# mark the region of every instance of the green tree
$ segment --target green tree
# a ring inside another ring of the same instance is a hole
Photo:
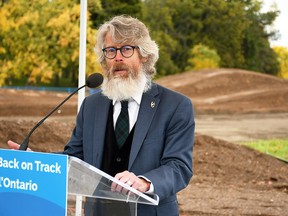
[[[202,28],[202,24],[200,19],[202,11],[195,7],[194,1],[188,0],[144,0],[143,13],[144,20],[151,30],[152,37],[156,40],[160,48],[160,57],[157,66],[158,73],[160,76],[178,73],[185,69],[190,50],[195,44],[195,38]],[[153,12],[157,10],[157,13]]]
[[[191,48],[197,44],[202,42],[197,41],[197,37],[201,32],[203,28],[203,24],[201,18],[203,12],[202,8],[197,7],[196,4],[197,1],[185,0],[179,0],[175,1],[171,1],[166,5],[170,8],[173,8],[174,13],[171,13],[172,18],[173,22],[173,29],[174,31],[170,33],[174,40],[178,42],[175,51],[171,56],[177,66],[181,71],[185,70],[186,65],[189,57]]]
[[[194,46],[191,50],[190,54],[190,58],[188,60],[188,64],[186,68],[186,70],[195,70],[213,68],[217,68],[219,67],[220,59],[219,55],[217,54],[216,50],[213,50],[206,46],[201,44]]]
[[[274,75],[278,74],[279,68],[279,64],[277,60],[277,56],[274,51],[270,46],[269,39],[277,38],[277,32],[275,31],[268,32],[267,27],[273,24],[275,19],[279,13],[277,10],[264,13],[260,13],[262,3],[258,1],[246,1],[247,16],[250,23],[248,27],[246,28],[244,33],[245,37],[242,43],[243,51],[245,58],[245,62],[242,68],[257,71]]]
[[[218,53],[221,58],[221,67],[241,67],[244,62],[244,57],[242,53],[242,49],[241,44],[244,37],[244,32],[248,25],[249,25],[249,21],[246,16],[246,12],[243,5],[242,1],[205,0],[203,1],[198,1],[195,7],[199,7],[203,12],[201,18],[203,25],[200,33],[197,37],[197,41],[207,45],[208,46],[213,49],[216,49]]]
[[[39,1],[11,0],[3,5],[0,9],[0,44],[1,84],[35,84],[66,85],[77,85],[79,51],[79,31],[80,5],[75,2],[67,0],[61,2],[57,1],[37,0]],[[96,63],[96,58],[92,48],[95,42],[94,35],[95,31],[88,27],[87,46],[87,71],[92,72],[101,68]],[[90,59],[94,56],[93,60]]]
[[[160,48],[160,59],[157,67],[162,75],[176,73],[185,69],[191,48],[197,44],[202,43],[215,50],[221,58],[220,66],[225,67],[231,67],[249,69],[267,73],[275,74],[277,70],[277,59],[274,52],[269,46],[269,38],[274,37],[273,32],[267,33],[265,26],[270,26],[278,13],[272,12],[264,14],[260,13],[261,3],[254,0],[230,0],[228,1],[218,0],[146,0],[143,3],[143,16],[145,21],[150,27],[152,34],[158,43]]]
[[[134,17],[141,18],[142,16],[142,1],[140,0],[101,0],[101,4],[102,10],[93,10],[89,9],[91,15],[90,15],[92,23],[93,28],[96,28],[105,21],[116,15],[123,15],[121,14],[129,15]]]
[[[167,1],[163,0],[158,1],[150,0],[145,0],[143,7],[143,20],[149,28],[151,33],[151,37],[156,41],[159,47],[159,60],[157,64],[157,73],[159,77],[164,76],[170,74],[179,73],[180,71],[173,58],[173,53],[175,53],[180,43],[171,35],[174,31],[174,26],[172,14],[175,12],[173,7],[169,7],[169,4],[166,4]],[[152,9],[158,13],[151,13]],[[172,0],[168,3],[173,2]]]
[[[273,49],[277,55],[280,66],[280,70],[278,74],[278,76],[279,76],[285,79],[288,79],[288,49],[287,47],[275,46]]]
[[[153,39],[158,43],[160,50],[160,58],[157,64],[158,75],[163,76],[180,72],[185,70],[192,48],[199,44],[203,44],[216,51],[220,58],[220,66],[240,68],[274,74],[279,71],[279,63],[274,50],[270,47],[269,40],[275,36],[277,32],[267,32],[266,27],[272,24],[278,14],[277,10],[266,13],[260,13],[261,2],[257,0],[168,0],[99,0],[94,2],[88,1],[89,21],[87,44],[87,71],[100,71],[100,66],[95,64],[96,58],[93,52],[95,30],[100,23],[115,15],[126,14],[136,17],[144,21],[149,28]],[[44,0],[35,1],[17,0],[1,1],[0,10],[0,62],[1,66],[0,85],[14,81],[21,80],[26,83],[53,83],[53,85],[59,85],[64,83],[76,85],[78,72],[79,44],[79,0],[50,1]]]

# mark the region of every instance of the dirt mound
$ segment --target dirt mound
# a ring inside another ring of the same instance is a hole
[[[169,76],[156,80],[156,82],[174,90],[183,93],[192,99],[197,114],[210,113],[216,114],[223,113],[261,113],[276,112],[288,112],[288,80],[284,80],[276,77],[255,72],[236,69],[215,69],[211,70],[205,70],[194,72],[190,72]],[[65,98],[69,93],[60,93],[40,91],[10,90],[12,89],[0,89],[0,116],[44,116]],[[61,107],[59,111],[54,114],[55,116],[75,115],[77,108],[77,95],[75,95]]]
[[[35,131],[30,138],[29,146],[35,151],[48,152],[58,151],[62,151],[65,144],[68,141],[75,123],[71,122],[47,121],[38,128]],[[0,139],[5,141],[12,140],[18,143],[22,142],[29,132],[37,123],[36,121],[32,120],[23,120],[0,120]],[[9,146],[4,142],[0,142],[0,148],[6,148]]]
[[[245,147],[208,136],[199,134],[196,134],[195,138],[194,157],[194,175],[188,187],[178,194],[179,200],[179,205],[183,216],[194,215],[284,215],[288,208],[288,168],[287,164],[274,158]],[[30,139],[30,147],[34,150],[43,152],[62,151],[65,144],[69,139],[74,123],[70,122],[48,121],[36,130]],[[33,121],[6,121],[0,120],[0,139],[5,140],[12,139],[16,141],[21,142],[29,131],[37,123]],[[0,148],[7,148],[6,144],[2,142]]]
[[[196,133],[194,159],[195,157],[195,168],[196,178],[193,180],[200,183],[211,182],[215,185],[223,184],[228,185],[236,185],[249,187],[257,185],[260,186],[267,184],[279,188],[283,187],[288,189],[288,165],[276,159],[247,147],[228,142],[208,136],[199,134]]]
[[[44,116],[65,99],[69,94],[64,92],[56,92],[38,91],[26,90],[4,89],[0,89],[0,116]],[[64,104],[54,115],[60,116],[67,115],[76,115],[77,111],[77,94]]]
[[[194,176],[187,189],[180,192],[178,196],[181,212],[185,215],[280,215],[287,215],[288,206],[288,168],[287,164],[272,157],[246,147],[204,135],[196,134],[194,152]]]
[[[196,133],[194,154],[195,170],[196,177],[193,181],[200,183],[211,182],[216,185],[220,184],[224,182],[228,185],[239,185],[243,186],[267,184],[280,186],[285,183],[288,190],[288,165],[276,159],[244,146],[228,142],[220,139],[216,139],[212,137]],[[65,144],[68,141],[74,126],[74,122],[61,122],[52,120],[44,123],[31,136],[29,145],[33,150],[45,152],[58,151],[62,151]],[[24,140],[25,137],[37,122],[21,120],[15,121],[0,120],[0,140],[7,140],[11,139],[20,143]],[[1,143],[0,148],[7,148],[6,143]]]
[[[212,70],[205,70],[194,72],[188,72],[167,77],[157,80],[158,83],[182,93],[190,97],[193,101],[197,113],[230,113],[277,112],[288,112],[288,81],[276,77],[255,72],[236,69],[214,69]]]

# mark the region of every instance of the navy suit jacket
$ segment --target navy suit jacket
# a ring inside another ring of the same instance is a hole
[[[192,155],[194,139],[194,132],[195,124],[192,103],[190,99],[178,93],[153,83],[151,89],[143,94],[136,123],[129,160],[128,170],[136,175],[141,175],[147,177],[154,184],[154,192],[160,197],[159,206],[148,206],[140,205],[138,209],[139,215],[163,215],[167,216],[178,215],[178,205],[176,193],[187,186],[193,174],[192,165]],[[65,147],[64,153],[77,157],[98,168],[101,168],[105,137],[105,132],[109,109],[111,101],[101,93],[96,93],[85,98],[78,114],[75,127],[70,140]]]

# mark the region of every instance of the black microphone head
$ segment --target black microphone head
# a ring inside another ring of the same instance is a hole
[[[102,84],[103,80],[103,75],[99,73],[94,73],[92,74],[88,77],[86,81],[86,85],[90,88],[94,88],[98,87]]]

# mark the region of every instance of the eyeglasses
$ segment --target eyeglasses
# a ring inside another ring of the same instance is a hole
[[[140,48],[138,46],[134,46],[126,45],[124,46],[123,46],[119,48],[111,47],[107,47],[103,49],[102,50],[106,58],[110,59],[114,59],[116,57],[117,53],[117,52],[119,49],[123,57],[127,58],[131,57],[134,53],[134,49],[136,48]]]

